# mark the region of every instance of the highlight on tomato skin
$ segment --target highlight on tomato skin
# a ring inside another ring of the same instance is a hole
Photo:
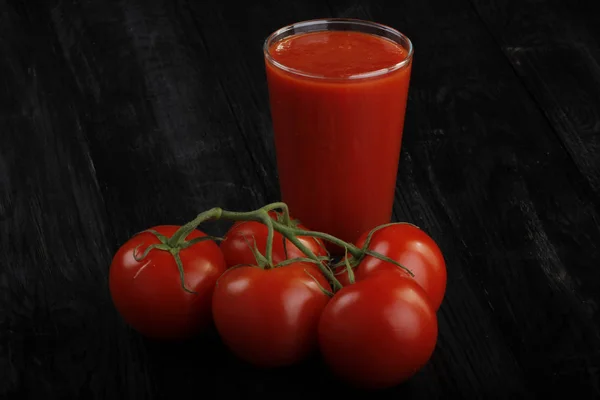
[[[433,353],[437,341],[438,327],[436,314],[424,290],[413,280],[395,271],[388,271],[375,272],[368,277],[337,292],[324,309],[319,322],[319,345],[324,361],[336,376],[353,386],[366,389],[382,389],[398,385],[409,379],[427,363]]]
[[[113,304],[125,322],[141,334],[150,338],[164,340],[173,340],[189,338],[199,333],[210,325],[212,321],[211,303],[213,290],[217,279],[226,269],[224,257],[216,243],[211,240],[202,241],[184,249],[179,252],[183,267],[185,288],[196,293],[190,293],[184,289],[176,261],[170,252],[157,249],[150,250],[143,260],[136,260],[149,246],[161,244],[160,240],[152,233],[146,231],[132,237],[118,249],[112,261],[109,272],[109,287]],[[170,238],[180,226],[165,225],[153,227],[153,231]],[[184,239],[191,240],[208,236],[199,230],[194,230]]]
[[[213,295],[212,306],[215,326],[224,344],[239,358],[257,367],[267,368],[288,366],[300,362],[318,349],[317,336],[317,328],[322,311],[330,299],[322,290],[330,291],[331,287],[315,264],[303,262],[298,262],[285,266],[268,269],[263,269],[256,266],[243,266],[227,270],[219,279]]]

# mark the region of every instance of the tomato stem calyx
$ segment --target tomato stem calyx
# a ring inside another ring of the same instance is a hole
[[[201,242],[208,240],[222,240],[222,238],[211,236],[209,235],[196,238],[186,241],[185,239],[195,228],[191,230],[184,235],[180,234],[181,228],[170,238],[152,229],[145,230],[145,231],[139,233],[149,233],[155,236],[160,242],[159,244],[152,244],[148,246],[140,256],[137,255],[139,247],[143,244],[136,246],[133,252],[133,256],[136,261],[140,262],[147,257],[150,252],[154,250],[167,251],[174,257],[179,273],[182,289],[189,293],[196,294],[196,292],[191,290],[186,287],[183,265],[180,255],[180,251]],[[172,239],[177,236],[176,240]]]
[[[355,277],[353,269],[353,267],[350,262],[348,258],[348,252],[346,248],[345,251],[345,255],[343,260],[345,265],[348,276],[348,280],[351,284],[355,283]]]
[[[274,266],[269,264],[268,260],[261,254],[257,246],[255,237],[252,237],[253,241],[252,245],[245,236],[243,238],[247,245],[249,247],[253,254],[257,262],[258,267],[262,269],[269,269]]]

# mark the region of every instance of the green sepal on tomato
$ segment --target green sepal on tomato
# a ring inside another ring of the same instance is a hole
[[[428,362],[436,346],[438,329],[436,314],[425,291],[412,279],[399,270],[381,270],[373,272],[359,281],[343,288],[335,294],[323,311],[318,327],[319,346],[324,360],[335,375],[355,386],[368,389],[380,389],[398,385],[411,377]]]
[[[149,247],[153,246],[166,247],[165,242],[175,234],[179,226],[165,225],[157,226],[133,236],[119,248],[112,261],[109,273],[109,288],[114,305],[124,320],[132,327],[145,336],[157,339],[181,339],[188,338],[198,333],[211,324],[212,320],[211,300],[216,281],[226,268],[224,257],[217,244],[204,233],[195,229],[185,237],[176,252],[180,258],[182,270],[180,271],[173,252]]]
[[[255,246],[260,253],[265,254],[267,246],[268,227],[264,223],[256,221],[238,221],[233,224],[226,234],[224,240],[220,243],[220,247],[224,255],[227,266],[231,267],[239,265],[252,265],[256,263],[256,258],[252,248]],[[280,232],[274,232],[272,251],[272,260],[274,264],[291,259],[307,257],[302,251],[287,239]],[[317,256],[322,257],[327,256],[327,252],[321,239],[304,236],[297,236],[297,239]],[[270,210],[269,215],[272,219],[283,222],[283,215]],[[290,219],[290,227],[306,230],[307,228],[296,221]]]
[[[418,227],[408,223],[394,223],[373,229],[367,249],[387,257],[395,261],[410,270],[414,276],[413,278],[425,291],[429,297],[432,306],[437,311],[441,304],[445,294],[447,279],[447,272],[444,258],[440,249],[433,239]],[[406,271],[396,265],[373,256],[365,255],[353,271],[355,280],[360,281],[366,278],[374,272],[384,270],[397,270],[409,276]],[[344,286],[350,284],[349,279],[345,266],[339,268],[336,277]],[[354,244],[362,249],[369,238],[370,232],[364,232]]]
[[[266,269],[255,266],[241,266],[228,269],[218,280],[213,296],[212,303],[214,322],[220,337],[233,354],[251,364],[261,367],[279,367],[294,364],[304,359],[317,349],[317,328],[321,314],[330,299],[325,292],[331,290],[329,283],[315,264],[307,262],[294,262],[289,265]]]

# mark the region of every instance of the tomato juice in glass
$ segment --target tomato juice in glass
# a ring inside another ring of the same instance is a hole
[[[390,222],[394,196],[413,53],[411,41],[398,31],[383,25],[368,21],[345,19],[323,19],[297,23],[280,29],[269,36],[264,43],[264,53],[276,152],[278,174],[282,200],[288,204],[291,214],[311,229],[328,233],[350,242],[366,231],[378,225]]]

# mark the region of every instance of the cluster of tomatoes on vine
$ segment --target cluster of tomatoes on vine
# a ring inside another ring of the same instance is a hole
[[[114,305],[125,321],[140,333],[152,338],[174,340],[188,338],[208,328],[213,322],[223,342],[236,356],[258,367],[274,367],[287,366],[301,361],[317,350],[334,374],[354,385],[367,388],[383,388],[396,385],[410,378],[428,362],[436,346],[438,329],[436,312],[442,302],[446,287],[446,266],[441,251],[432,238],[416,226],[406,223],[385,224],[365,233],[353,244],[324,233],[311,231],[291,218],[285,203],[274,203],[250,212],[233,212],[215,208],[205,211],[184,226],[157,226],[135,235],[121,247],[115,255],[110,268],[109,285]],[[223,238],[215,238],[197,229],[202,222],[218,219],[236,221]],[[335,264],[326,249],[325,241],[341,248],[346,256]]]

